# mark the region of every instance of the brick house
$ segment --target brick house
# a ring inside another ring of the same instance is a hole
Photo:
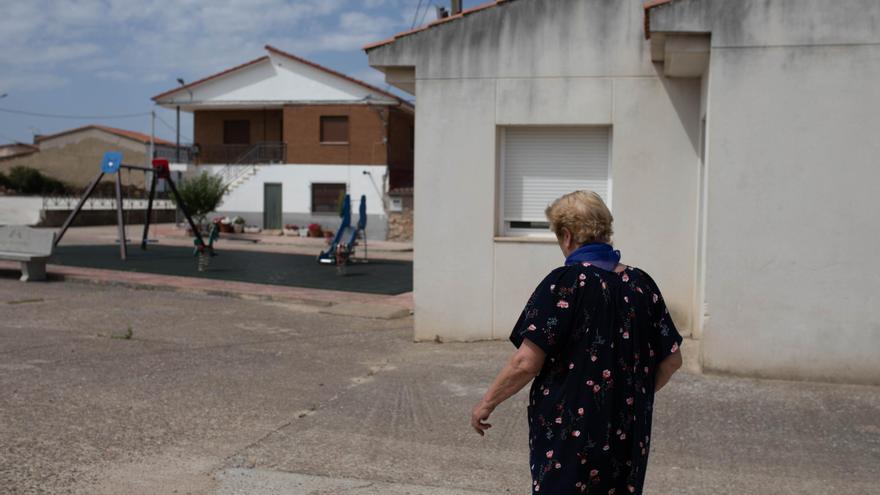
[[[367,196],[368,232],[370,238],[385,238],[388,226],[389,191],[412,187],[414,108],[408,101],[366,83],[267,45],[265,56],[152,97],[159,106],[193,113],[194,156],[191,171],[221,175],[230,188],[217,214],[243,216],[248,223],[276,230],[289,223],[299,225],[315,222],[332,229],[336,227],[339,200],[346,193],[350,194],[356,212],[361,195]]]

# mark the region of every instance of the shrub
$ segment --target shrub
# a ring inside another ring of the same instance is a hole
[[[202,172],[199,176],[194,177],[183,180],[178,186],[178,191],[182,200],[185,204],[187,210],[197,224],[200,226],[204,224],[208,214],[216,210],[219,206],[226,190],[221,177],[210,175],[206,172]]]
[[[23,166],[16,166],[11,169],[5,181],[9,184],[4,186],[19,193],[31,195],[65,194],[69,191],[69,187],[59,180],[47,176],[35,169]]]

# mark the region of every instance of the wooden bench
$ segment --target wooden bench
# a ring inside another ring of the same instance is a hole
[[[53,251],[55,235],[55,231],[39,230],[24,226],[1,226],[0,231],[0,259],[5,260],[19,261],[21,265],[21,281],[34,281],[46,279],[46,264]]]

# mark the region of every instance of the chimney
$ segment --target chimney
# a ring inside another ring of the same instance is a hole
[[[461,13],[462,11],[462,0],[451,0],[451,8],[450,15],[456,15]]]

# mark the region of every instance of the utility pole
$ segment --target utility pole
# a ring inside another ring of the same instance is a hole
[[[176,105],[176,163],[180,163],[180,105]],[[182,89],[186,85],[183,78],[178,77],[176,80]]]
[[[151,130],[150,141],[149,156],[147,166],[152,166],[152,159],[155,158],[155,123],[156,115],[154,109],[151,113]]]
[[[176,163],[180,163],[180,107],[179,104],[176,108]]]

